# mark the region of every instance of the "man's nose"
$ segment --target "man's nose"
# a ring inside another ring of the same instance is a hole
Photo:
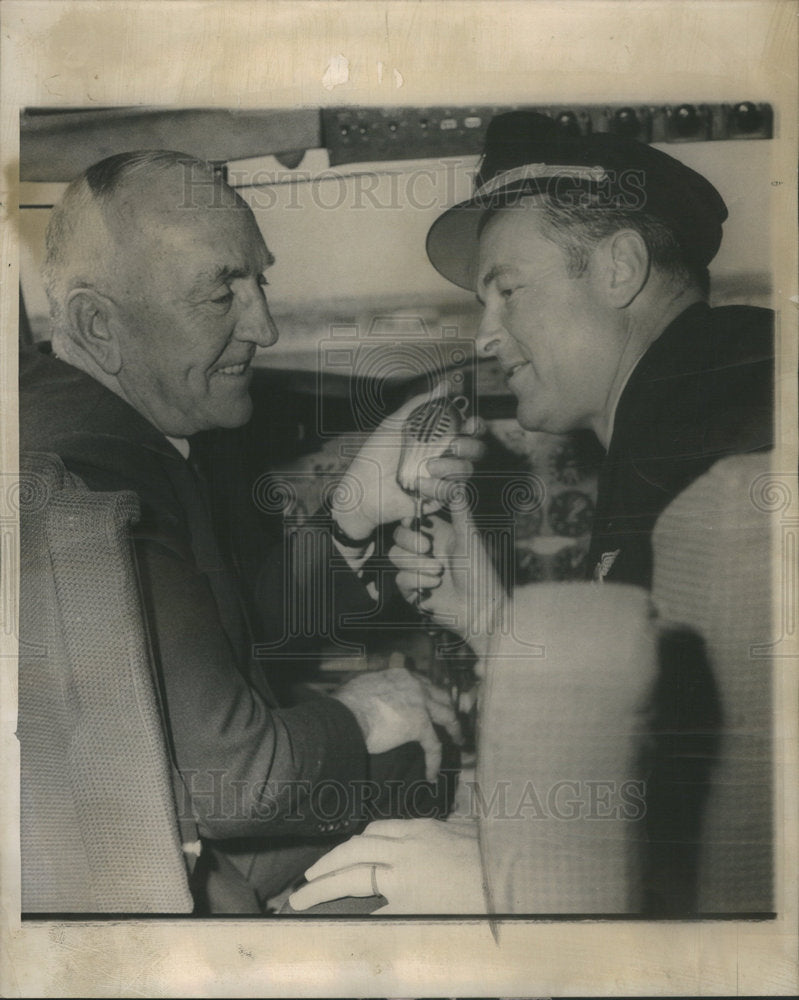
[[[241,308],[240,315],[235,327],[235,335],[238,339],[256,344],[261,347],[269,347],[276,343],[279,336],[279,332],[268,306],[262,287],[258,285],[257,289],[251,290]]]
[[[503,328],[497,319],[494,311],[489,307],[485,307],[481,318],[476,341],[476,348],[479,356],[490,357],[495,356],[503,332]]]

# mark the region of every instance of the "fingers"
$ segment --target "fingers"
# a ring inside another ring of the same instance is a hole
[[[421,601],[428,601],[432,595],[432,591],[436,590],[441,584],[442,576],[430,576],[414,571],[400,571],[395,578],[395,584],[405,600],[415,604]]]
[[[457,543],[457,548],[461,551],[469,551],[470,545],[470,540],[476,529],[469,510],[464,506],[457,505],[450,512],[450,529]]]
[[[444,727],[456,744],[462,742],[461,729],[449,695],[444,692],[440,692],[443,698],[439,698],[439,689],[430,686],[437,694],[435,699],[431,696],[427,702],[427,710],[433,722]]]
[[[398,570],[409,572],[415,572],[434,578],[440,577],[444,570],[444,564],[433,556],[419,552],[410,551],[404,547],[394,546],[389,551],[389,559]],[[409,539],[409,543],[413,544],[413,539]]]
[[[390,549],[388,555],[389,559],[399,571],[396,580],[397,585],[407,601],[413,591],[434,589],[440,585],[445,567],[441,560],[432,555],[432,540],[426,532],[416,531],[408,527],[410,520],[406,518],[395,530],[394,537],[397,544]]]
[[[402,592],[434,590],[440,586],[442,581],[441,575],[427,574],[417,570],[410,569],[402,571],[398,573],[395,581],[398,587]],[[425,599],[430,596],[428,594]]]
[[[439,740],[435,733],[432,724],[428,721],[422,732],[419,736],[419,741],[421,745],[425,756],[426,766],[426,777],[429,782],[434,782],[440,770],[442,761],[442,748]]]
[[[422,505],[422,513],[425,515],[433,514],[441,509],[442,504],[438,501],[435,500],[425,499]]]
[[[414,518],[407,517],[403,518],[395,530],[394,538],[400,544],[407,548],[409,547],[403,543],[411,537],[406,532],[420,535],[429,541],[434,538],[445,537],[447,533],[453,533],[448,520],[435,514],[428,514],[421,519],[421,523]],[[395,533],[401,528],[404,529],[400,537]]]
[[[416,555],[430,553],[432,546],[432,539],[427,532],[414,530],[410,525],[410,519],[405,519],[394,531],[394,540],[399,547],[408,553],[412,553]]]
[[[387,866],[396,861],[397,843],[395,838],[384,835],[371,835],[363,834],[351,838],[324,855],[306,870],[305,876],[308,881],[359,865],[373,863]]]
[[[473,415],[466,419],[461,429],[461,434],[469,436],[481,436],[485,434],[487,430],[487,424],[480,417]]]
[[[475,437],[473,437],[462,433],[454,438],[448,450],[452,455],[461,459],[475,461],[479,460],[485,454],[486,448],[484,442]]]
[[[420,477],[420,479],[428,478],[439,479],[467,479],[473,474],[473,463],[465,458],[447,454],[441,457],[429,459],[426,464],[426,469],[429,475],[428,477]]]
[[[420,592],[418,588],[414,591],[418,598],[415,602],[411,600],[412,595],[402,592],[403,598],[410,603],[415,603],[416,609],[422,614],[428,616],[436,621],[436,610],[430,603],[433,595],[430,588],[426,588],[426,591]]]
[[[317,904],[345,897],[368,897],[374,895],[372,865],[368,864],[334,872],[309,882],[291,895],[289,901],[295,910],[302,911]],[[375,885],[379,890],[379,868],[375,868]]]
[[[417,491],[425,498],[424,513],[430,513],[443,506],[447,506],[452,496],[453,489],[458,490],[459,481],[467,477],[455,476],[450,478],[430,477],[420,477],[416,483]]]
[[[429,677],[419,675],[418,678],[424,690],[426,698],[430,701],[446,707],[451,707],[451,699],[449,693],[445,690],[432,682]]]
[[[433,612],[422,603],[429,600],[432,592],[441,584],[441,577],[423,577],[413,572],[404,573],[399,572],[394,580],[403,599],[407,602],[416,606],[428,614]]]
[[[407,518],[403,519],[395,530],[394,539],[398,544],[409,551],[417,552],[412,536],[422,536],[438,555],[447,552],[450,542],[455,538],[455,532],[449,520],[434,514],[430,514],[423,516],[421,529],[416,527],[413,519]],[[419,542],[422,553],[427,552],[428,548],[423,548]]]
[[[413,837],[423,836],[436,821],[430,818],[398,819],[399,818],[376,820],[370,822],[361,835],[361,838],[379,837],[384,839],[403,840]]]

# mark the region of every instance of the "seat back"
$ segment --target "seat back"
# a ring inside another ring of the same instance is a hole
[[[660,616],[688,626],[702,636],[720,700],[721,716],[720,741],[704,811],[698,872],[697,910],[700,914],[766,912],[772,911],[772,696],[771,661],[757,653],[774,638],[772,612],[771,517],[765,504],[756,502],[756,483],[769,469],[768,454],[724,458],[690,486],[662,513],[653,535],[654,559],[653,597]]]
[[[767,455],[725,458],[676,498],[659,519],[654,535],[653,619],[647,592],[619,585],[537,584],[516,590],[511,634],[502,635],[489,662],[482,709],[478,773],[480,838],[490,908],[497,913],[728,915],[772,913],[772,691],[770,659],[758,655],[773,639],[769,504],[756,502],[756,485],[768,468]]]
[[[649,698],[657,677],[656,635],[649,609],[649,595],[640,588],[582,583],[540,583],[519,588],[514,595],[514,613],[508,633],[501,637],[487,667],[480,724],[476,806],[489,908],[494,913],[603,915],[639,912],[642,908],[640,871],[645,829],[644,777],[638,751],[649,720]]]
[[[130,524],[138,517],[138,500],[132,492],[92,493],[53,456],[31,452],[21,458],[19,723],[21,792],[22,911],[27,913],[192,912],[193,906],[177,822],[170,763],[149,654],[130,538]]]

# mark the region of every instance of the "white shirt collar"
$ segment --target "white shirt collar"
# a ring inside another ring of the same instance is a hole
[[[184,459],[188,460],[190,453],[190,444],[186,438],[176,438],[165,435],[166,438],[181,455]]]

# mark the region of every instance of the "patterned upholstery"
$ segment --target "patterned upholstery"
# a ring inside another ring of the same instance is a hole
[[[640,910],[640,880],[630,877],[644,836],[641,768],[636,766],[636,754],[647,719],[648,696],[657,675],[656,637],[650,621],[648,595],[639,588],[581,583],[541,583],[517,590],[513,622],[491,661],[482,708],[478,773],[480,836],[491,911],[498,913],[565,914],[619,914]]]
[[[478,775],[481,846],[491,909],[497,913],[605,914],[635,912],[715,914],[767,913],[772,911],[772,693],[770,660],[756,654],[772,640],[769,504],[757,502],[755,486],[768,469],[768,455],[723,459],[685,491],[663,512],[654,533],[655,571],[652,598],[659,618],[652,620],[648,595],[640,589],[607,584],[538,584],[517,590],[512,628],[500,641],[490,664],[482,711]],[[656,811],[685,814],[670,829],[652,839],[647,825]],[[647,790],[647,814],[642,824],[638,788]]]
[[[21,461],[21,547],[19,724],[21,785],[22,910],[29,913],[94,912],[191,912],[193,907],[177,824],[171,772],[150,663],[129,539],[129,525],[138,515],[138,501],[132,493],[93,493],[66,471],[56,456],[29,453]]]
[[[757,454],[723,459],[687,489],[663,512],[654,534],[655,562],[653,592],[660,616],[695,628],[703,637],[720,696],[722,718],[721,741],[705,813],[700,862],[698,910],[705,913],[760,912],[772,911],[772,699],[771,660],[757,655],[757,648],[774,639],[771,609],[770,517],[768,504],[758,501],[756,485],[769,471],[769,455]]]

